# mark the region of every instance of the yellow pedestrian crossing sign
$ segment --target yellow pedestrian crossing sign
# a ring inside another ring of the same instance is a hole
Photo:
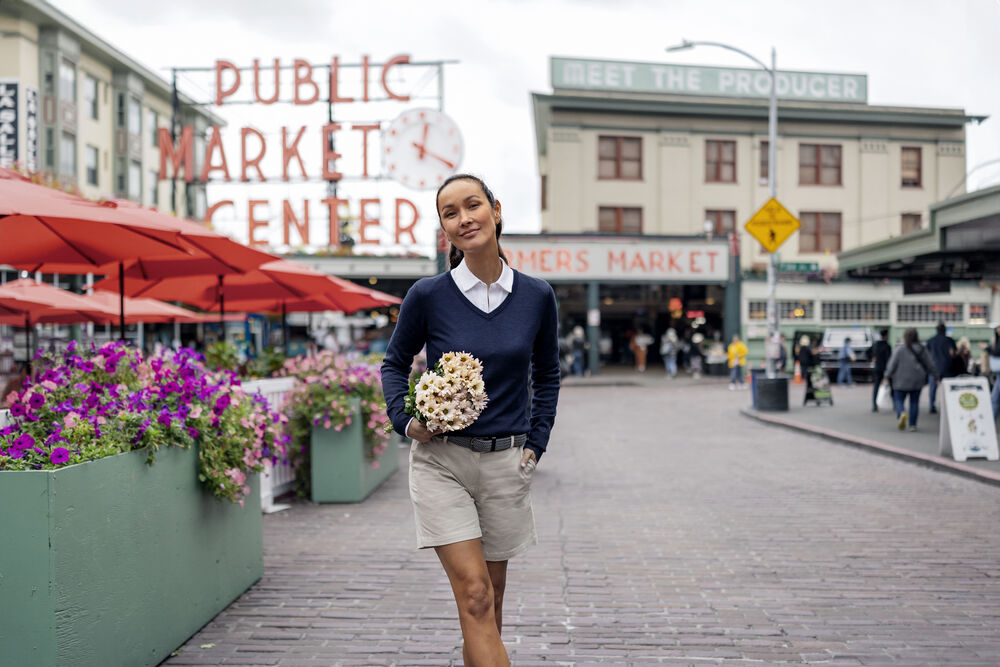
[[[772,197],[761,208],[745,225],[745,229],[769,252],[774,253],[801,225],[800,221],[776,199]]]

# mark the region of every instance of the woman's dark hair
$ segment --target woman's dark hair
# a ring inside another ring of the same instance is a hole
[[[496,203],[496,199],[494,195],[482,179],[474,175],[468,174],[454,174],[446,179],[442,184],[437,191],[435,206],[439,216],[439,223],[443,224],[440,215],[440,210],[438,207],[438,203],[441,191],[452,182],[460,180],[470,180],[476,182],[480,187],[492,210]],[[452,244],[449,251],[449,262],[450,268],[455,268],[460,264],[465,254]],[[496,236],[499,256],[502,260],[507,261],[501,248],[500,247],[499,241],[502,231],[502,217],[496,221]]]
[[[905,330],[903,336],[904,343],[908,346],[911,346],[915,343],[919,342],[919,337],[916,328],[910,327]]]

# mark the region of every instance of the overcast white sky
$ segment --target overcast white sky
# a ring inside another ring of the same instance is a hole
[[[445,69],[445,111],[462,126],[466,152],[462,169],[484,175],[502,201],[507,232],[531,232],[539,230],[537,165],[529,93],[550,90],[549,59],[551,55],[745,67],[751,63],[738,55],[707,47],[668,55],[663,49],[684,39],[729,42],[765,60],[776,46],[778,69],[867,73],[869,104],[961,108],[970,114],[991,116],[983,125],[967,127],[967,169],[1000,156],[1000,0],[839,0],[825,3],[783,0],[493,0],[408,0],[172,0],[168,2],[136,2],[132,0],[53,0],[53,4],[132,57],[167,77],[170,66],[212,66],[218,57],[248,66],[254,58],[328,62],[332,56],[355,63],[365,54],[378,62],[398,54],[409,54],[416,60],[459,60]],[[258,107],[231,107],[222,114],[233,128],[250,124],[278,133],[283,122]],[[969,176],[970,190],[1000,182],[1000,163],[976,170]],[[429,249],[435,225],[432,200],[416,198],[425,217],[420,239]],[[292,197],[298,210],[304,196],[317,200],[322,194],[302,194],[292,186],[267,186],[264,197]],[[372,196],[371,184],[343,185],[340,196]],[[316,120],[287,124],[311,124],[314,132],[325,119],[325,109],[315,106]],[[377,187],[374,196],[407,196],[384,185]],[[359,119],[362,110],[338,109],[338,118]],[[210,202],[221,197],[219,189],[209,191]],[[396,107],[383,118],[394,117],[403,107]]]

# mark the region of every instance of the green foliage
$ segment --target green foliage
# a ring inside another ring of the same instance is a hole
[[[234,345],[226,341],[218,341],[208,346],[205,351],[205,365],[210,369],[215,370],[238,371],[240,363],[238,350]]]

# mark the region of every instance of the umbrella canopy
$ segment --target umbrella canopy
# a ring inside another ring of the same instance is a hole
[[[97,302],[88,301],[86,297],[28,278],[9,282],[0,286],[0,323],[18,326],[29,326],[39,323],[104,322],[117,315],[117,309]]]
[[[203,321],[203,315],[154,299],[125,297],[125,323],[135,323],[139,322],[150,323],[191,323]],[[85,301],[102,306],[114,314],[114,321],[119,317],[119,296],[110,292],[96,291],[91,294],[81,296]]]
[[[141,256],[189,258],[191,252],[181,244],[179,230],[146,220],[127,219],[111,207],[31,182],[13,170],[0,169],[0,262],[24,270],[54,273],[79,273],[96,272],[100,266]]]
[[[286,310],[296,312],[292,305],[298,303],[301,310],[330,310],[348,312],[400,303],[396,297],[360,286],[337,277],[327,275],[291,261],[277,260],[269,262],[243,274],[226,276],[192,275],[145,280],[131,279],[126,281],[125,291],[128,295],[179,301],[207,310],[218,310],[223,296],[225,305],[253,311],[280,311],[282,302],[287,303]],[[118,291],[121,283],[114,278],[108,278],[95,284],[95,290]],[[124,274],[134,273],[133,267],[129,267]]]

